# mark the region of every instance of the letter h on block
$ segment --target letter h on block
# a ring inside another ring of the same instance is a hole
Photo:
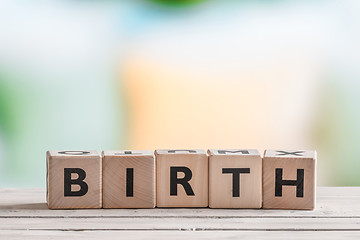
[[[263,208],[272,209],[315,209],[316,185],[316,151],[290,151],[270,150],[266,150],[264,154],[263,163]]]
[[[47,204],[50,209],[66,209],[89,208],[102,208],[102,180],[101,176],[102,170],[102,159],[97,151],[47,151]]]
[[[203,150],[155,150],[156,157],[157,179],[157,207],[208,207],[208,158],[206,152]]]

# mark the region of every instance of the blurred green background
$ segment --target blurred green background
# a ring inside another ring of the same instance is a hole
[[[360,162],[357,151],[360,140],[360,113],[357,109],[360,97],[360,1],[305,1],[163,0],[78,1],[74,0],[2,0],[0,4],[0,187],[45,187],[45,154],[46,150],[115,149],[199,148],[256,148],[262,151],[267,148],[284,149],[314,149],[318,151],[318,185],[351,186],[360,184]]]

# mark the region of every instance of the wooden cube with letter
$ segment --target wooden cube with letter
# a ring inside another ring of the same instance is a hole
[[[315,209],[316,187],[316,160],[317,156],[316,151],[310,151],[300,150],[296,151],[282,150],[266,150],[264,154],[263,163],[263,208],[272,209]]]
[[[252,149],[226,149],[211,149],[208,151],[209,157],[209,204],[210,208],[261,208],[262,204],[262,159],[258,150]]]
[[[156,150],[155,152],[157,160],[157,207],[208,207],[208,156],[204,150]]]
[[[103,208],[155,208],[155,160],[153,151],[103,151]]]
[[[102,162],[100,154],[96,151],[47,151],[47,204],[50,209],[65,209],[88,208],[102,208]]]

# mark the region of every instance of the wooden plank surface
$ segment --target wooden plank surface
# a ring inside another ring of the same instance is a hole
[[[56,239],[74,235],[80,239],[93,239],[97,238],[108,239],[123,237],[127,239],[167,239],[171,237],[177,239],[183,238],[210,239],[218,238],[227,239],[241,238],[246,239],[286,239],[290,233],[293,239],[360,239],[360,187],[319,187],[317,191],[317,205],[315,210],[283,210],[241,209],[210,209],[206,208],[186,209],[112,209],[66,210],[48,210],[45,200],[45,189],[0,189],[0,239],[45,239],[50,237]]]
[[[302,230],[311,231],[315,231],[319,230],[324,231],[343,231],[345,230],[360,231],[360,218],[325,218],[321,219],[317,218],[313,219],[295,218],[209,218],[205,219],[201,218],[159,218],[133,218],[129,217],[119,218],[114,218],[102,217],[100,218],[49,218],[45,219],[41,218],[9,218],[1,219],[0,230],[70,230],[74,231],[91,230],[182,230],[195,231],[218,230],[245,230],[276,231],[286,230],[297,231]]]
[[[228,209],[190,208],[170,209],[159,208],[155,209],[93,209],[71,210],[48,210],[45,200],[45,190],[39,189],[0,189],[0,217],[17,217],[34,217],[38,218],[43,217],[59,218],[65,217],[69,218],[74,217],[119,217],[136,217],[140,218],[145,217],[194,217],[198,218],[217,217],[228,218],[226,217],[262,218],[269,217],[302,218],[339,218],[343,217],[350,218],[360,218],[360,187],[335,188],[331,187],[318,188],[317,205],[315,210],[283,210],[243,209]]]
[[[359,233],[355,231],[341,232],[337,231],[327,232],[315,231],[317,232],[291,232],[290,236],[288,231],[269,232],[253,231],[77,231],[69,233],[68,231],[42,231],[36,230],[30,231],[24,230],[18,231],[4,230],[0,230],[0,239],[14,240],[23,239],[34,239],[38,240],[51,239],[64,239],[70,236],[77,240],[81,239],[95,240],[102,239],[100,240],[116,239],[137,240],[148,239],[165,240],[174,239],[178,240],[191,239],[202,239],[200,240],[214,239],[218,240],[221,239],[228,240],[226,239],[257,240],[257,239],[264,240],[276,239],[281,240],[298,239],[319,240],[359,239]]]
[[[18,231],[4,230],[0,230],[0,239],[14,240],[23,239],[34,239],[38,240],[51,239],[64,239],[70,236],[77,240],[87,239],[90,240],[103,240],[116,239],[137,240],[148,239],[165,240],[174,239],[178,240],[191,239],[202,239],[200,240],[215,239],[217,240],[222,239],[226,240],[228,239],[255,240],[259,239],[264,240],[278,239],[279,240],[300,239],[315,240],[328,240],[359,239],[359,233],[355,231],[341,232],[337,231],[327,232],[315,231],[317,232],[304,232],[298,231],[289,233],[288,231],[267,232],[255,231],[77,231],[73,232],[63,231],[42,231],[36,230],[30,231],[24,230]]]

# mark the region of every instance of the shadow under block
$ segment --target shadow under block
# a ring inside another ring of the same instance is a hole
[[[156,157],[157,179],[157,207],[208,207],[208,156],[204,150],[156,150],[155,153]]]
[[[315,209],[316,187],[316,160],[317,156],[316,151],[290,151],[270,150],[266,150],[264,154],[263,163],[263,208],[272,209]]]
[[[229,150],[211,149],[208,151],[209,157],[209,208],[261,208],[262,204],[262,159],[258,150],[247,149],[241,150]]]
[[[103,151],[103,208],[155,208],[155,160],[153,151]]]
[[[96,151],[47,151],[47,204],[50,209],[67,209],[90,208],[102,208],[102,160],[100,154]]]

